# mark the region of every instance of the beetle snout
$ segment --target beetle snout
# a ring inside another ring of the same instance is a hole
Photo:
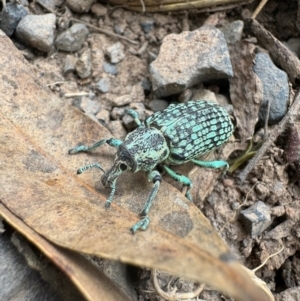
[[[120,169],[115,166],[113,166],[110,170],[103,174],[102,178],[101,179],[103,186],[107,188],[111,188],[113,185],[113,184],[117,178],[122,172]]]

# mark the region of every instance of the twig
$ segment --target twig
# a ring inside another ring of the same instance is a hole
[[[197,289],[192,292],[182,293],[176,293],[177,289],[175,287],[172,291],[168,292],[163,291],[159,285],[157,279],[156,269],[152,269],[151,272],[151,276],[154,288],[159,295],[160,296],[165,299],[169,301],[173,301],[187,299],[192,299],[198,296],[203,290],[205,286],[205,284],[201,284]]]
[[[254,12],[253,11],[252,18],[255,19],[260,12],[268,1],[269,0],[262,0]]]
[[[285,116],[275,129],[271,132],[262,146],[257,152],[255,156],[251,159],[243,171],[238,175],[238,179],[243,183],[248,175],[256,165],[258,162],[278,136],[284,131],[287,124],[292,121],[293,118],[297,113],[300,107],[300,90],[298,90],[295,97],[294,96],[294,101],[289,110]]]
[[[68,98],[82,96],[87,96],[90,94],[87,92],[76,92],[74,93],[66,93],[65,92],[64,97]]]
[[[284,250],[284,246],[281,241],[280,243],[282,247],[276,252],[268,256],[259,266],[252,270],[253,274],[254,273],[265,265],[268,260],[273,257],[277,255],[283,251]]]

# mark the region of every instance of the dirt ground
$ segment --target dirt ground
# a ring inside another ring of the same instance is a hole
[[[284,247],[283,251],[269,260],[255,274],[265,282],[278,300],[295,300],[300,297],[293,289],[300,289],[300,189],[294,164],[286,164],[282,154],[286,137],[281,135],[250,174],[244,184],[239,184],[237,180],[238,170],[218,180],[211,194],[196,203],[231,249],[249,269],[256,269],[266,258]],[[139,49],[134,45],[124,41],[120,41],[125,47],[126,58],[119,63],[117,75],[105,75],[110,81],[110,91],[105,94],[98,93],[95,88],[96,83],[103,75],[102,65],[103,59],[96,50],[119,41],[101,34],[101,41],[94,38],[100,34],[92,29],[84,47],[92,49],[92,75],[86,79],[79,79],[75,72],[63,75],[63,67],[68,52],[54,51],[47,56],[32,49],[29,50],[32,56],[30,60],[39,80],[50,86],[53,92],[62,97],[67,93],[87,92],[87,96],[73,96],[65,100],[92,115],[98,110],[92,107],[96,104],[107,113],[106,117],[97,119],[111,130],[112,134],[120,138],[124,137],[126,130],[118,118],[111,124],[111,114],[114,107],[112,100],[126,92],[131,87],[142,81],[148,81],[150,76],[148,69],[149,63],[157,56],[163,38],[170,33],[180,33],[183,29],[194,30],[200,27],[207,18],[217,18],[217,27],[235,20],[240,20],[244,9],[252,9],[256,7],[257,1],[251,4],[216,13],[185,12],[161,14],[157,13],[144,15],[105,5],[109,11],[105,17],[97,19],[94,14],[87,13],[76,16],[98,25],[104,29],[111,30],[116,26],[124,27],[128,38],[142,42],[147,42],[144,49]],[[280,40],[284,42],[291,38],[300,36],[297,27],[297,1],[282,1],[270,0],[257,19]],[[239,212],[257,202],[261,201],[271,207],[272,224],[258,237],[252,238],[239,217]],[[137,285],[140,300],[161,300],[156,294],[144,293],[149,287],[149,272],[142,272]],[[210,291],[206,291],[200,295],[201,300],[229,300],[229,298]],[[154,29],[147,35],[140,27],[140,22],[147,19],[154,20]],[[147,104],[154,98],[150,91],[145,97],[146,115],[152,113]],[[180,289],[185,285],[179,281],[176,285]],[[233,160],[239,154],[235,153],[229,157]]]

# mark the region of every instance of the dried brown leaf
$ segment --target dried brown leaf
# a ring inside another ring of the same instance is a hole
[[[78,167],[92,161],[100,161],[105,170],[112,164],[112,150],[105,146],[91,155],[83,154],[69,156],[66,151],[78,142],[91,143],[110,136],[107,130],[53,95],[46,87],[41,87],[30,67],[6,36],[0,35],[1,86],[0,151],[0,200],[11,211],[37,232],[56,244],[78,251],[141,266],[159,269],[183,277],[206,283],[242,301],[264,301],[269,299],[254,283],[236,261],[232,261],[227,247],[198,209],[184,198],[180,192],[166,183],[162,184],[155,203],[150,213],[152,221],[147,231],[132,235],[128,229],[138,220],[138,214],[151,188],[144,174],[125,174],[118,182],[115,200],[108,211],[103,207],[108,193],[99,184],[99,174],[97,170],[80,176],[75,174]],[[96,190],[95,186],[100,188],[103,195]]]
[[[2,217],[20,233],[36,246],[54,263],[62,270],[65,272],[83,294],[87,300],[94,301],[98,300],[117,301],[122,300],[126,301],[130,299],[122,293],[118,287],[114,284],[98,269],[81,255],[73,251],[56,246],[50,243],[25,224],[7,209],[4,205],[0,203],[0,212]]]

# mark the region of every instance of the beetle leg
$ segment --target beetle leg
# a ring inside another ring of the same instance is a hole
[[[105,172],[101,166],[100,164],[96,163],[93,163],[89,164],[80,168],[77,170],[77,174],[80,174],[87,170],[94,168],[98,168],[102,171]]]
[[[219,160],[221,161],[203,161],[195,159],[191,159],[190,161],[197,165],[201,166],[202,167],[217,169],[220,168],[225,168],[225,171],[230,167],[226,161]]]
[[[142,127],[143,125],[139,119],[139,115],[138,114],[135,110],[129,109],[128,108],[125,112],[129,115],[134,118],[134,120],[136,123],[138,127]]]
[[[111,146],[117,148],[123,143],[122,141],[114,138],[109,138],[111,139],[105,139],[101,140],[90,146],[80,145],[69,150],[68,153],[70,154],[74,154],[80,152],[89,152],[101,146],[106,143]]]
[[[132,233],[134,234],[138,229],[142,230],[146,230],[150,222],[150,218],[148,217],[148,213],[150,209],[154,199],[157,193],[160,186],[160,184],[162,180],[160,173],[157,171],[150,171],[152,172],[148,172],[148,177],[149,181],[152,181],[154,185],[150,193],[142,211],[140,214],[141,218],[142,217],[140,221],[135,224],[131,229]]]
[[[109,208],[113,199],[116,189],[116,179],[115,179],[112,184],[111,187],[111,191],[109,196],[105,204],[105,207],[108,208]]]
[[[172,170],[168,167],[166,165],[162,165],[165,171],[175,180],[183,184],[183,185],[188,187],[187,191],[186,192],[185,196],[188,200],[192,201],[192,197],[190,191],[191,193],[192,182],[189,178],[183,175],[179,174]]]

